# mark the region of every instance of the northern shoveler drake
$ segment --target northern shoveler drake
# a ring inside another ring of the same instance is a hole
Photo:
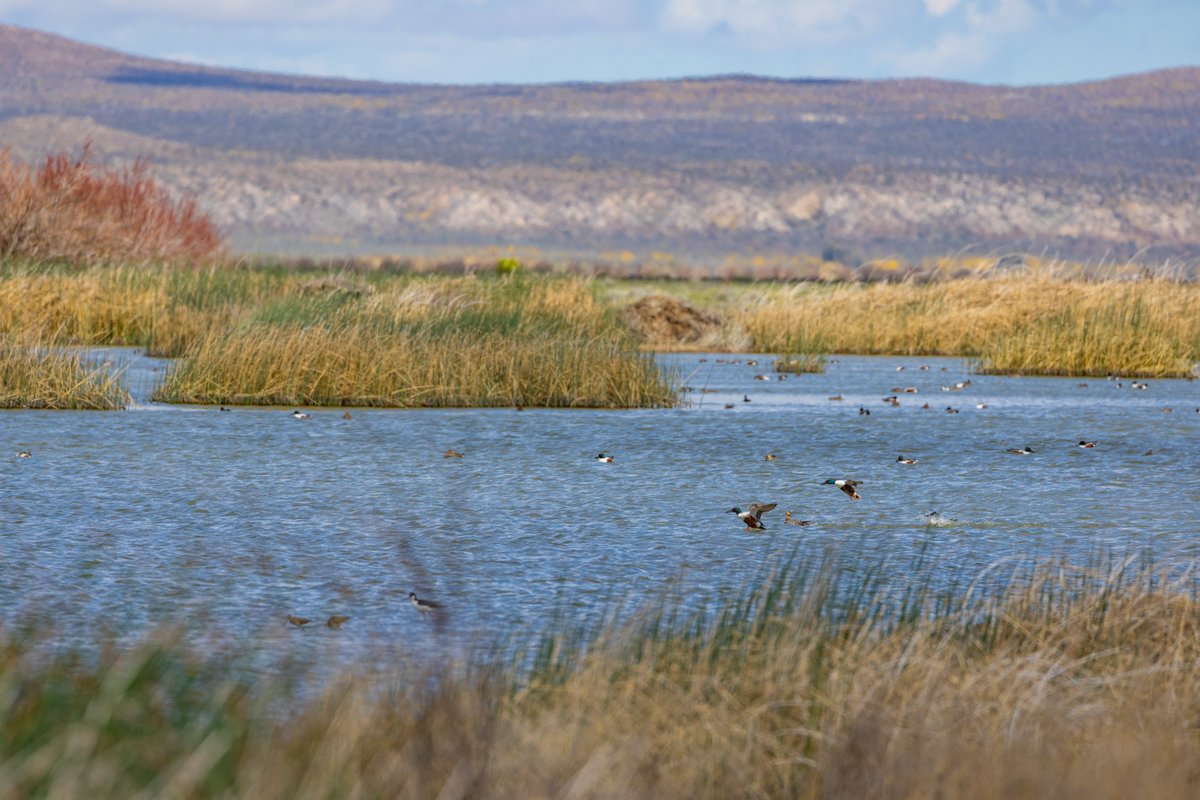
[[[988,408],[989,407],[987,403],[977,403],[976,406],[977,409],[984,410]]]
[[[1026,455],[1032,454],[1035,452],[1029,447],[1028,446],[1019,449],[1011,448],[1006,449],[1006,452],[1011,454]]]
[[[929,526],[947,526],[957,524],[958,520],[941,515],[938,511],[934,510],[923,515]]]
[[[918,463],[918,460],[913,458],[906,458],[902,455],[898,455],[896,462],[899,463],[909,465],[914,465]]]
[[[764,374],[755,374],[755,380],[760,381],[771,381],[770,377]]]
[[[347,616],[337,615],[332,615],[326,620],[325,626],[334,629],[339,629],[351,618]]]
[[[860,496],[854,488],[863,483],[861,481],[846,479],[826,479],[821,485],[834,485],[854,500],[860,499]]]
[[[219,407],[219,411],[222,412],[229,412],[233,410],[229,408],[222,405],[222,406]]]
[[[290,624],[297,627],[302,627],[310,623],[309,619],[289,614],[286,617],[286,621]]]
[[[772,453],[767,453],[764,458],[765,461],[773,461],[777,458],[776,454]]]
[[[1082,440],[1078,443],[1078,447],[1086,449],[1091,449],[1096,447],[1096,441],[1090,441]]]
[[[596,457],[595,461],[599,463],[613,463],[615,458],[602,452]]]
[[[750,359],[746,359],[745,363],[750,366],[756,366],[760,363],[756,360]]]
[[[858,413],[861,416],[869,416],[871,412],[865,408],[860,406]]]
[[[956,414],[961,412],[957,409],[956,409],[951,406],[947,406],[945,410],[947,414]]]
[[[746,530],[766,530],[765,526],[760,522],[763,515],[776,507],[778,503],[751,503],[745,511],[736,506],[730,509],[728,513],[734,513],[746,524]]]
[[[812,524],[812,521],[808,520],[801,520],[793,518],[791,510],[785,512],[784,523],[787,525],[804,526],[808,526]]]
[[[27,450],[22,450],[17,453],[17,458],[31,458],[31,451]]]
[[[309,419],[311,415],[307,413],[300,410],[295,410],[289,415],[294,418],[300,420],[304,420]]]
[[[422,599],[417,596],[415,592],[410,592],[409,597],[411,604],[419,611],[423,613],[428,613],[437,611],[442,609],[442,605],[433,601]]]
[[[464,454],[455,450],[451,448],[446,451],[443,455],[444,458],[463,458]]]

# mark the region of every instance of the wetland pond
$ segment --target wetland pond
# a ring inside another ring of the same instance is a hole
[[[287,409],[165,406],[146,400],[165,364],[127,351],[95,351],[121,362],[135,400],[125,412],[0,411],[0,617],[48,620],[63,639],[92,638],[98,630],[131,640],[176,624],[196,636],[274,643],[285,652],[359,660],[400,653],[461,653],[510,632],[545,630],[555,620],[596,621],[649,600],[667,598],[697,608],[742,594],[788,557],[801,562],[829,553],[901,582],[916,559],[945,584],[965,585],[989,567],[1059,558],[1086,565],[1100,556],[1187,569],[1200,555],[1200,382],[1152,379],[1145,390],[1105,379],[1025,378],[972,375],[962,359],[836,357],[822,374],[775,377],[768,356],[679,354],[659,358],[692,389],[679,409],[630,411],[514,409],[384,410],[310,409],[311,419],[294,420]],[[753,502],[778,502],[762,533],[748,533],[729,510]],[[288,628],[288,613],[323,621],[331,613],[352,617],[342,630]],[[410,590],[447,606],[437,621],[409,605]],[[828,477],[861,480],[859,502],[821,482]],[[784,510],[815,524],[805,527],[783,525]],[[954,523],[934,527],[924,515],[934,509]],[[596,463],[599,452],[614,454],[614,463]],[[1032,456],[1006,453],[1029,445]],[[442,457],[452,447],[464,458]]]

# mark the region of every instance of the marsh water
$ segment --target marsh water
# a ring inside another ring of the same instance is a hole
[[[767,356],[677,355],[659,359],[692,389],[679,409],[630,411],[503,409],[397,410],[311,409],[311,419],[296,420],[284,409],[164,406],[146,399],[166,363],[122,351],[96,354],[122,363],[136,402],[123,412],[0,411],[0,619],[47,619],[67,636],[100,630],[134,639],[162,626],[355,657],[368,652],[445,652],[565,618],[600,619],[649,597],[702,605],[740,594],[782,560],[831,552],[902,579],[917,556],[946,581],[968,581],[990,566],[1059,556],[1083,563],[1100,557],[1189,566],[1200,554],[1200,382],[1153,380],[1142,390],[1123,380],[975,376],[960,359],[837,357],[819,374],[776,379]],[[746,533],[729,508],[776,501],[763,533]],[[287,627],[288,613],[322,621],[333,613],[352,617],[343,629]],[[410,590],[446,606],[436,620],[409,605]],[[820,482],[827,478],[860,479],[860,501]],[[815,524],[784,526],[784,510]],[[935,509],[945,524],[931,526],[925,514]],[[600,451],[614,455],[614,463],[596,463]],[[1032,456],[1006,453],[1028,445]],[[465,457],[443,458],[450,447]]]

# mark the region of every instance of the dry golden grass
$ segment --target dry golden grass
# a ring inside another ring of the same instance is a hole
[[[1160,377],[1186,375],[1200,358],[1200,286],[1164,280],[1090,282],[1034,276],[1016,276],[941,282],[797,287],[764,293],[760,302],[740,303],[740,320],[753,337],[756,350],[768,352],[812,352],[812,341],[821,342],[827,352],[911,355],[963,355],[977,357],[984,372],[1062,375],[1116,374]]]
[[[650,355],[639,352],[636,341],[599,305],[586,281],[509,278],[401,282],[366,295],[299,297],[263,308],[230,331],[218,330],[200,338],[156,394],[156,399],[172,402],[296,405],[439,406],[643,407],[671,405],[675,397]]]
[[[702,620],[652,612],[635,625],[587,640],[546,633],[531,668],[512,667],[513,658],[442,671],[438,680],[402,664],[392,678],[335,680],[319,698],[271,698],[221,656],[190,654],[176,644],[154,643],[99,665],[65,656],[50,663],[27,656],[32,643],[10,635],[0,649],[0,685],[8,687],[0,733],[0,796],[146,796],[288,798],[564,797],[1059,798],[1192,798],[1200,780],[1200,606],[1192,594],[1147,576],[1130,580],[1056,566],[986,602],[969,592],[872,594],[863,578],[819,567],[800,579],[784,578]]]
[[[0,336],[0,408],[113,410],[122,408],[129,402],[129,396],[122,386],[119,378],[103,366],[89,364],[82,354],[55,351],[40,341],[28,338],[18,341]]]

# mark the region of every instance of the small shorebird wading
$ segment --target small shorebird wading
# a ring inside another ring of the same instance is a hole
[[[744,512],[740,507],[735,506],[726,513],[734,513],[746,524],[746,530],[765,530],[766,528],[761,521],[762,516],[776,507],[778,503],[751,503]]]

